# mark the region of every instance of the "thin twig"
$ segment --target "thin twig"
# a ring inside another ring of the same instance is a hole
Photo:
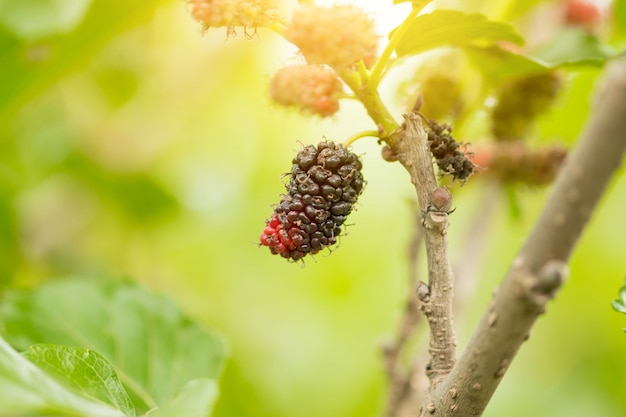
[[[521,345],[528,337],[531,328],[540,314],[544,312],[547,303],[556,293],[566,275],[566,263],[578,239],[612,176],[619,166],[626,147],[626,59],[619,59],[610,65],[596,103],[595,111],[586,130],[561,169],[545,208],[480,322],[453,370],[439,387],[433,392],[422,414],[438,417],[449,416],[452,410],[458,415],[474,417],[481,415]]]
[[[454,274],[455,278],[454,285],[455,292],[454,303],[454,310],[457,317],[463,317],[466,308],[473,299],[484,261],[486,260],[486,251],[489,247],[488,242],[491,235],[488,231],[492,223],[494,213],[501,198],[500,184],[490,183],[485,194],[480,196],[481,203],[469,220],[470,227],[462,245],[463,251],[455,262]],[[457,322],[457,326],[463,327],[462,323]]]

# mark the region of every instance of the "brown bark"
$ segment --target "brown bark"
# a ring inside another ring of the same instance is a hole
[[[448,212],[439,209],[441,205],[449,206],[451,201],[441,201],[442,188],[438,190],[427,135],[422,126],[420,116],[414,113],[404,115],[405,120],[404,129],[393,149],[399,160],[411,175],[411,180],[415,184],[420,210],[423,214],[424,238],[428,261],[428,283],[418,287],[418,293],[421,303],[420,307],[424,313],[430,326],[431,335],[429,351],[431,357],[427,372],[433,387],[440,383],[452,369],[455,359],[456,338],[453,326],[452,301],[453,292],[452,287],[453,280],[452,271],[448,257],[447,244]]]
[[[555,294],[566,275],[568,258],[614,172],[621,162],[626,145],[626,59],[619,59],[608,67],[603,86],[597,97],[595,110],[586,129],[559,174],[545,208],[510,269],[453,370],[432,393],[421,415],[444,416],[480,416],[489,402],[494,392],[521,345],[528,337],[531,328],[538,316],[544,312],[547,303]]]

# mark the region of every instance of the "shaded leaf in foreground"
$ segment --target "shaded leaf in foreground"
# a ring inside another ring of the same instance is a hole
[[[100,354],[91,350],[52,344],[38,344],[30,347],[24,354],[26,358],[43,370],[85,397],[93,399],[98,402],[102,402],[122,411],[127,416],[135,416],[135,411],[127,394],[117,376],[112,364]]]
[[[72,389],[38,367],[32,362],[9,346],[4,339],[0,338],[0,416],[14,416],[40,414],[62,416],[71,416],[82,415],[94,417],[130,417],[134,416],[133,408],[123,411],[106,402],[90,396],[94,393],[99,396],[98,390],[93,387],[77,392]],[[60,364],[55,360],[51,360],[59,370],[77,364],[71,359],[66,364]],[[37,352],[32,351],[25,356],[31,356],[45,362],[40,356],[41,351]],[[63,351],[65,347],[53,347],[49,345],[45,350],[52,352],[56,350]],[[80,365],[77,370],[85,370],[84,366]]]
[[[52,343],[94,350],[110,360],[139,414],[168,403],[178,395],[186,384],[195,379],[214,379],[220,374],[226,354],[224,346],[218,337],[185,317],[174,303],[165,297],[151,294],[133,283],[74,279],[47,283],[34,291],[15,291],[7,293],[0,311],[4,327],[4,336],[16,348],[25,350],[31,345],[41,343]]]

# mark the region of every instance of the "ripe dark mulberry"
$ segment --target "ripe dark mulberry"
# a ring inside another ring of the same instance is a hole
[[[311,145],[305,147],[294,157],[289,182],[286,186],[287,192],[276,207],[260,237],[261,244],[270,248],[271,254],[278,254],[287,259],[298,260],[309,254],[314,254],[327,247],[336,243],[343,224],[363,190],[364,182],[361,171],[362,165],[357,156],[342,145],[331,142],[320,142],[317,146]]]

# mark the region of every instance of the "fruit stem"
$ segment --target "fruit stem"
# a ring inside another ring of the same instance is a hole
[[[393,132],[397,132],[400,127],[380,98],[377,90],[369,85],[362,85],[359,73],[353,70],[345,69],[339,73],[340,78],[345,82],[365,108],[368,114],[377,125],[378,129],[377,136],[391,146],[395,145],[396,136]]]
[[[369,74],[367,69],[363,60],[362,59],[355,64],[358,71],[360,77],[361,85],[367,85],[369,81]]]
[[[378,137],[380,136],[378,131],[372,130],[367,130],[369,131],[365,131],[359,132],[353,135],[344,141],[344,145],[347,147],[349,146],[357,140],[364,137]]]
[[[376,62],[371,72],[367,86],[372,90],[376,90],[382,79],[384,70],[387,68],[391,55],[399,42],[404,36],[410,27],[412,22],[422,9],[423,7],[414,7],[400,26],[399,26],[392,32],[393,34],[389,42],[386,46],[378,60]]]

